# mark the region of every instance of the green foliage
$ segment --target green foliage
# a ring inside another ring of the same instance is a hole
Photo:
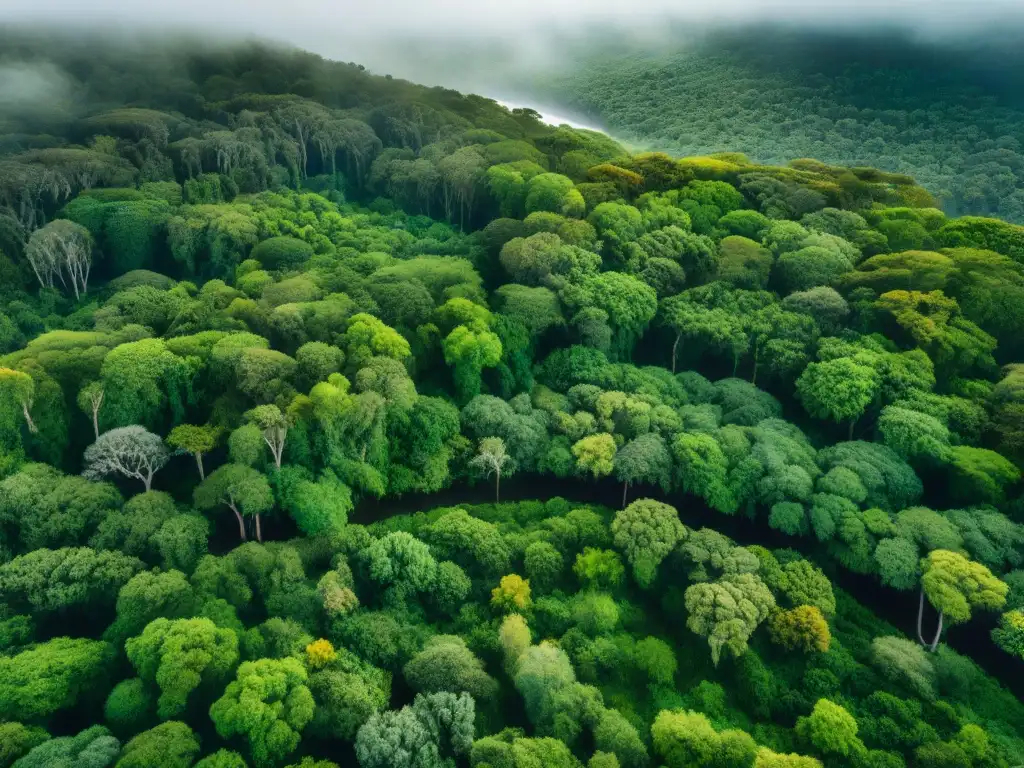
[[[138,734],[125,745],[117,765],[121,768],[142,768],[156,764],[165,765],[169,768],[190,768],[199,752],[199,740],[188,726],[179,721],[170,721]]]
[[[254,764],[258,766],[271,766],[289,755],[298,745],[303,730],[313,717],[316,704],[306,683],[309,675],[296,659],[287,658],[279,660],[263,659],[253,662],[244,662],[238,669],[236,680],[230,683],[223,694],[210,708],[210,716],[221,737],[242,736],[248,743]]]
[[[46,768],[50,766],[71,765],[80,765],[84,768],[106,768],[113,765],[121,751],[121,744],[105,727],[97,725],[83,730],[74,736],[67,736],[50,739],[35,747],[14,764],[21,768]]]
[[[801,160],[769,167],[736,152],[686,158],[628,151],[596,132],[543,125],[531,111],[370,74],[358,67],[250,44],[201,51],[185,46],[155,58],[95,45],[86,68],[66,46],[6,33],[14,56],[46,64],[81,97],[61,119],[10,114],[0,131],[0,532],[0,762],[48,765],[193,765],[232,766],[330,767],[324,747],[352,741],[361,765],[596,768],[801,766],[840,765],[1015,765],[1024,760],[1024,710],[1007,690],[948,647],[919,648],[841,590],[847,570],[879,582],[891,611],[929,600],[948,626],[985,609],[1004,612],[992,640],[1019,657],[1024,525],[1019,524],[1024,412],[1019,359],[1024,287],[1020,230],[1004,221],[942,214],[1017,204],[1013,140],[965,123],[977,162],[943,151],[941,164],[886,150],[889,124],[949,112],[903,88],[896,109],[855,106],[820,116],[836,93],[828,67],[816,80],[816,151],[853,146],[888,163],[927,167],[928,178],[957,178],[936,200],[901,174]],[[415,512],[425,495],[469,484],[492,477],[495,503]],[[551,476],[602,498],[621,485],[622,511],[542,497]],[[758,113],[762,92],[744,86],[706,112],[725,126]],[[648,498],[628,504],[637,484],[680,495],[679,510]],[[635,81],[637,94],[687,76],[688,65]],[[654,115],[649,126],[670,125],[676,92],[662,92]],[[688,98],[701,104],[714,89],[718,61]],[[767,36],[743,55],[770,57],[777,41]],[[800,142],[806,114],[779,122]],[[64,736],[101,718],[113,731]],[[756,150],[778,134],[753,123]],[[727,538],[706,515],[733,515]]]
[[[61,637],[36,645],[15,655],[0,658],[0,712],[5,719],[41,720],[60,710],[74,706],[81,696],[93,691],[107,673],[111,659],[111,648],[107,643],[85,639]]]
[[[238,659],[238,643],[236,635],[229,630],[217,628],[211,620],[202,618],[169,620],[158,618],[146,626],[142,634],[127,641],[125,648],[126,654],[144,681],[157,684],[161,691],[157,704],[157,712],[161,719],[168,719],[181,714],[185,711],[189,695],[200,686],[214,690],[228,678]]]

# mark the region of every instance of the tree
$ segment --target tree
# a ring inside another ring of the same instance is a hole
[[[672,685],[678,665],[675,654],[669,644],[659,638],[653,637],[645,637],[637,642],[633,650],[633,663],[654,683],[666,685]]]
[[[493,474],[496,479],[496,493],[495,497],[496,503],[500,502],[500,480],[503,472],[507,474],[513,474],[515,466],[511,458],[506,451],[504,441],[499,437],[484,438],[479,442],[476,456],[470,461],[470,465],[480,470],[488,477]]]
[[[290,424],[288,419],[276,405],[261,405],[246,413],[247,418],[261,430],[264,441],[270,449],[276,469],[280,470],[285,442]]]
[[[992,630],[993,641],[1008,654],[1024,659],[1024,612],[1017,610],[1011,610],[1001,615],[999,626]]]
[[[963,445],[952,447],[949,453],[949,465],[953,475],[950,482],[951,490],[955,498],[972,503],[981,503],[999,504],[1004,500],[1005,489],[1020,479],[1020,471],[1016,465],[995,451]]]
[[[432,693],[446,691],[456,694],[466,692],[477,701],[494,699],[498,692],[498,682],[484,671],[483,664],[466,645],[462,638],[452,635],[439,635],[430,639],[424,648],[405,665],[402,673],[414,690],[423,693]]]
[[[470,765],[475,767],[489,765],[504,768],[524,768],[541,765],[547,768],[581,768],[581,764],[563,742],[550,737],[530,738],[521,737],[513,729],[507,729],[498,735],[485,737],[474,742],[470,756]],[[597,752],[588,764],[588,768],[619,768],[619,764],[614,755]],[[609,760],[597,762],[598,755],[605,755]]]
[[[161,691],[157,704],[157,713],[163,720],[181,715],[185,712],[189,695],[201,685],[208,688],[220,687],[229,676],[238,660],[238,638],[231,630],[218,628],[209,618],[173,619],[158,618],[147,625],[141,635],[128,640],[125,645],[126,654],[143,680],[157,685]]]
[[[819,609],[814,606],[803,605],[792,609],[778,612],[771,616],[768,623],[769,633],[774,642],[790,650],[799,650],[805,653],[818,652],[825,653],[829,648],[831,637],[827,622]]]
[[[243,758],[238,753],[224,749],[221,749],[203,758],[195,764],[194,768],[248,768]]]
[[[239,666],[235,680],[228,685],[223,695],[210,707],[210,716],[221,738],[241,736],[248,742],[255,765],[270,768],[293,752],[299,744],[302,731],[313,718],[315,707],[313,696],[306,684],[308,676],[301,663],[293,658],[267,659],[243,663]]]
[[[879,380],[873,369],[850,358],[838,358],[822,362],[809,364],[796,383],[797,393],[809,414],[818,418],[826,418],[840,423],[849,421],[849,439],[853,440],[853,430],[856,422],[875,397],[879,386]]]
[[[643,741],[632,723],[616,709],[605,709],[594,727],[594,743],[598,751],[615,755],[623,768],[644,768],[648,763],[648,753]]]
[[[584,277],[578,282],[570,282],[560,291],[560,297],[573,313],[592,308],[602,310],[607,314],[612,333],[611,353],[619,360],[628,360],[635,345],[657,312],[658,304],[656,291],[636,277],[618,272],[602,272]]]
[[[198,426],[187,424],[181,424],[171,430],[166,439],[167,444],[178,453],[190,454],[195,458],[201,481],[205,480],[205,474],[203,462],[203,454],[207,453],[216,447],[221,431],[218,427],[207,425]]]
[[[616,446],[613,436],[607,433],[601,433],[582,438],[572,446],[572,453],[576,460],[577,468],[580,473],[588,473],[595,479],[610,474],[614,468],[614,458],[616,451]]]
[[[845,708],[826,699],[819,699],[815,704],[810,716],[798,718],[795,730],[797,735],[824,755],[832,757],[846,758],[864,750],[863,744],[857,736],[858,728],[857,721]]]
[[[636,500],[616,515],[610,527],[616,547],[623,551],[633,570],[634,577],[642,587],[648,587],[653,583],[659,564],[687,535],[687,530],[680,521],[677,511],[671,506],[651,500]]]
[[[604,550],[591,547],[585,547],[582,553],[577,555],[573,570],[577,577],[585,587],[594,587],[600,589],[613,589],[621,586],[624,575],[624,569],[618,554],[611,550]]]
[[[183,421],[185,403],[188,399],[193,372],[186,360],[172,353],[162,339],[146,338],[118,345],[106,354],[100,372],[100,382],[104,391],[103,422],[115,426],[141,424],[157,430],[164,421],[165,409],[169,406],[174,422]]]
[[[144,567],[142,561],[119,552],[99,551],[84,548],[38,549],[16,558],[0,566],[0,599],[18,613],[57,612],[65,613],[77,609],[91,614],[112,607],[120,588]]]
[[[625,509],[629,484],[641,482],[660,486],[666,493],[671,483],[672,460],[667,445],[662,437],[655,433],[646,433],[625,444],[615,455],[613,464],[617,479],[623,482],[623,500],[622,507]]]
[[[267,478],[253,468],[238,464],[227,464],[220,467],[197,487],[194,492],[194,502],[199,509],[209,510],[222,504],[227,506],[234,514],[238,523],[240,536],[243,541],[247,539],[243,517],[254,516],[257,521],[257,539],[261,541],[261,533],[259,527],[259,515],[273,507],[273,495]]]
[[[871,644],[872,662],[882,676],[898,685],[911,691],[917,696],[928,701],[933,700],[935,693],[936,675],[934,666],[928,655],[921,645],[910,640],[895,636],[875,637]]]
[[[934,416],[917,411],[895,406],[890,406],[883,409],[878,421],[878,429],[885,444],[903,458],[909,461],[915,460],[934,465],[943,463],[950,459],[951,436],[947,426]]]
[[[402,531],[389,533],[366,546],[360,557],[366,565],[370,579],[382,587],[390,589],[393,595],[403,602],[421,593],[429,592],[436,582],[438,565],[427,545],[407,532]]]
[[[922,575],[917,628],[919,641],[934,652],[938,645],[946,617],[953,624],[967,622],[971,617],[972,609],[999,610],[1005,603],[1008,586],[993,575],[985,566],[969,560],[959,553],[938,549],[930,552],[921,562]],[[938,625],[935,636],[930,644],[925,641],[922,628],[923,609],[925,597],[939,613]]]
[[[528,610],[532,603],[529,579],[525,580],[516,574],[510,574],[502,577],[499,585],[491,591],[491,604],[498,609],[508,612],[518,612]]]
[[[148,768],[154,765],[166,766],[168,768],[191,768],[200,750],[199,739],[186,724],[176,721],[170,721],[138,734],[125,745],[116,768]]]
[[[104,390],[102,384],[98,382],[90,382],[82,387],[77,397],[77,403],[80,409],[89,415],[91,418],[94,429],[94,439],[98,440],[100,435],[99,424],[99,412],[103,402],[104,396]]]
[[[93,241],[89,232],[85,227],[65,219],[55,219],[32,233],[25,250],[25,255],[41,287],[54,288],[57,282],[66,289],[70,286],[77,300],[87,290],[89,274],[91,269]]]
[[[83,459],[86,465],[85,476],[97,480],[111,474],[120,474],[126,477],[138,479],[143,483],[146,491],[150,492],[153,477],[169,460],[170,454],[162,439],[141,426],[134,425],[114,429],[104,433],[86,449]]]
[[[815,758],[798,755],[794,753],[786,754],[777,753],[765,747],[759,747],[753,768],[822,768],[821,762]]]
[[[23,372],[0,367],[0,395],[3,399],[0,404],[8,412],[3,414],[6,422],[5,427],[12,428],[18,418],[11,419],[9,413],[19,413],[23,418],[28,429],[32,434],[38,431],[31,415],[35,391],[35,384],[31,376]]]
[[[9,721],[19,719],[30,721],[46,719],[55,712],[73,707],[82,697],[102,684],[112,659],[112,648],[107,643],[85,639],[61,637],[38,644],[11,656],[0,657],[0,716]]]
[[[16,761],[37,746],[50,739],[50,735],[42,728],[34,726],[28,726],[15,722],[0,724],[0,764],[8,768]]]
[[[54,766],[81,766],[85,768],[106,768],[114,763],[121,751],[121,744],[104,726],[95,725],[80,732],[74,736],[67,736],[50,739],[35,747],[26,755],[16,762],[17,768],[50,768]]]
[[[739,730],[716,731],[707,716],[702,713],[686,710],[661,710],[652,724],[651,733],[654,750],[662,759],[667,768],[698,768],[702,766],[712,766],[751,765],[756,747],[751,736]]]
[[[801,558],[786,563],[782,568],[782,579],[781,590],[790,604],[795,607],[803,605],[817,607],[825,617],[834,616],[836,609],[836,602],[831,583],[823,571],[812,563]]]
[[[755,574],[743,573],[738,575],[726,576],[716,582],[695,584],[686,589],[685,602],[688,613],[687,626],[691,631],[708,638],[713,662],[717,667],[723,648],[727,648],[734,656],[741,656],[746,649],[748,639],[760,623],[766,619],[775,605],[774,597],[765,584]]]
[[[344,648],[337,648],[334,653],[334,658],[321,668],[310,673],[309,686],[317,705],[314,717],[309,726],[310,733],[321,738],[336,738],[351,741],[359,729],[372,715],[386,709],[391,693],[391,674],[372,666]]]
[[[500,362],[503,348],[500,340],[497,335],[478,322],[470,325],[458,325],[444,338],[443,349],[445,362],[454,367],[454,375],[456,387],[462,402],[467,402],[480,393],[480,382],[483,369],[496,366]]]
[[[118,733],[137,733],[143,730],[152,722],[155,709],[154,697],[144,682],[138,677],[120,681],[110,693],[104,706],[104,718]]]
[[[533,589],[541,591],[547,591],[551,589],[560,581],[564,568],[564,560],[562,555],[556,547],[547,541],[536,541],[528,545],[524,551],[524,568]]]
[[[355,749],[357,758],[362,768],[416,768],[420,766],[454,764],[454,758],[468,756],[473,742],[475,707],[473,698],[467,694],[434,693],[429,695],[418,694],[413,703],[397,711],[388,711],[371,716],[356,734]]]
[[[277,477],[277,491],[280,504],[293,518],[301,531],[309,537],[339,532],[344,526],[353,507],[352,490],[340,481],[329,469],[314,482],[309,472],[303,468],[292,466],[285,466]]]
[[[163,572],[143,571],[133,576],[119,591],[116,606],[117,618],[103,635],[110,641],[122,646],[126,639],[142,632],[150,622],[162,617],[170,619],[182,618],[192,615],[197,608],[195,595],[184,573],[176,570],[168,570]]]
[[[313,256],[313,248],[308,243],[293,237],[282,236],[269,238],[258,243],[250,253],[250,258],[257,260],[265,268],[269,270],[287,270],[300,267]]]

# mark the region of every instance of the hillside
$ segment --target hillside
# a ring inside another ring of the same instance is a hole
[[[132,48],[23,35],[0,37],[0,65],[32,84],[4,114],[0,186],[0,767],[179,768],[583,768],[833,768],[1004,768],[1024,762],[1024,706],[1018,700],[1024,651],[1024,387],[1024,228],[994,218],[948,217],[910,175],[808,160],[762,165],[737,152],[685,157],[629,152],[602,133],[544,125],[531,110],[508,110],[488,99],[380,76],[303,52],[254,44]],[[507,478],[519,478],[519,501],[502,501]],[[475,503],[443,501],[457,490]]]
[[[599,121],[617,136],[641,146],[680,155],[740,150],[759,162],[782,163],[809,156],[830,163],[871,166],[912,175],[939,199],[949,215],[991,215],[1024,224],[1024,108],[1015,74],[1021,70],[1013,55],[914,43],[897,35],[866,38],[829,33],[796,32],[770,28],[753,31],[723,33],[676,46],[581,44],[567,62],[557,62],[549,73],[523,80],[525,91]]]

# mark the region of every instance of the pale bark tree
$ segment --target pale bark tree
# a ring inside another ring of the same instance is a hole
[[[275,405],[263,405],[255,408],[247,413],[249,420],[260,428],[265,442],[271,451],[275,466],[279,470],[282,465],[283,452],[290,425],[287,416]]]
[[[511,456],[507,453],[504,441],[497,437],[487,437],[480,441],[477,455],[470,461],[470,465],[480,470],[488,477],[494,474],[496,481],[496,503],[500,502],[500,482],[502,474],[511,475],[514,471],[514,464]]]
[[[77,400],[79,406],[87,415],[91,416],[92,423],[94,428],[94,439],[99,439],[100,435],[98,417],[104,399],[105,391],[101,382],[91,382],[83,386],[79,392]]]
[[[41,286],[54,288],[58,281],[64,289],[72,288],[76,299],[86,292],[92,261],[92,239],[90,233],[83,226],[67,220],[58,219],[33,232],[27,244],[25,254]]]
[[[151,490],[152,478],[169,460],[170,452],[161,438],[137,424],[104,432],[84,453],[85,470],[82,475],[97,480],[112,474],[118,474],[141,481],[147,492]]]

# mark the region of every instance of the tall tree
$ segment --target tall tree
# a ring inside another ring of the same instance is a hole
[[[498,437],[490,437],[481,439],[478,445],[477,455],[470,460],[470,465],[476,467],[487,476],[494,475],[496,480],[496,503],[500,502],[500,480],[503,473],[509,475],[513,473],[515,465],[506,450],[504,441]]]

